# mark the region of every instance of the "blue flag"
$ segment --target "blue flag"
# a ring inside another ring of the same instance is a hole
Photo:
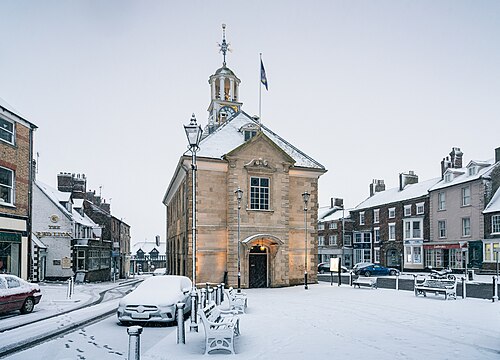
[[[261,61],[261,82],[266,88],[267,91],[268,89],[268,84],[266,74],[262,60]]]

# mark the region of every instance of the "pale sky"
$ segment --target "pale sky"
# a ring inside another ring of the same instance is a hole
[[[233,50],[228,56],[227,64],[241,80],[240,95],[244,111],[251,115],[258,113],[259,72],[259,52],[263,54],[269,87],[262,95],[262,121],[274,131],[326,167],[329,171],[320,178],[320,206],[328,205],[331,197],[344,198],[346,207],[355,206],[368,197],[371,179],[384,179],[388,188],[397,186],[398,173],[413,170],[423,180],[440,176],[440,161],[454,146],[462,148],[465,163],[472,159],[488,160],[494,157],[494,149],[500,146],[500,46],[500,1],[202,1],[46,1],[0,0],[0,96],[39,128],[35,134],[35,152],[40,152],[38,179],[55,187],[58,172],[86,173],[88,190],[102,190],[102,196],[111,204],[112,214],[131,225],[132,242],[151,240],[159,233],[165,239],[165,210],[162,200],[180,156],[188,148],[183,128],[194,112],[203,127],[207,122],[210,93],[208,79],[223,63],[216,44],[221,41],[221,23],[227,23],[227,38]]]

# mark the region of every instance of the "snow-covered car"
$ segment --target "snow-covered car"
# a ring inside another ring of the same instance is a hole
[[[153,276],[146,279],[134,290],[125,296],[120,300],[117,312],[118,319],[122,324],[137,323],[141,324],[154,323],[168,323],[176,321],[176,303],[181,302],[185,303],[184,312],[185,317],[189,315],[191,311],[190,293],[192,285],[191,280],[184,276],[166,275],[164,276]]]
[[[39,285],[26,282],[26,281],[14,275],[6,274],[0,274],[0,313],[15,311],[19,310],[22,314],[32,313],[35,305],[39,303],[42,295]]]
[[[368,263],[363,263],[365,264],[358,266],[355,270],[353,267],[353,272],[357,275],[361,276],[362,275],[368,277],[372,275],[378,276],[379,275],[389,275],[394,276],[399,274],[400,272],[398,269],[385,267],[378,264]]]
[[[166,275],[167,273],[167,269],[165,268],[158,268],[153,271],[153,276],[155,276]]]

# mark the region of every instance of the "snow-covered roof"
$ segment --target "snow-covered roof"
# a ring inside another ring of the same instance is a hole
[[[497,189],[497,190],[483,212],[484,213],[500,212],[500,188]]]
[[[38,180],[35,180],[35,183],[46,196],[67,216],[73,219],[77,223],[82,224],[80,225],[94,228],[99,226],[94,222],[87,216],[84,214],[83,216],[75,209],[83,207],[74,206],[73,205],[71,214],[61,203],[73,201],[71,198],[71,192],[63,192],[59,191],[44,183]],[[75,199],[74,202],[77,203],[83,203],[83,200],[79,199]]]
[[[339,220],[342,219],[343,215],[345,220],[350,219],[350,211],[353,209],[345,209],[343,212],[342,209],[337,209],[336,211],[325,217],[320,221],[325,222],[326,222]]]
[[[131,252],[134,256],[140,248],[144,253],[148,254],[154,249],[155,249],[161,254],[166,254],[166,242],[160,242],[160,246],[156,246],[156,242],[154,241],[142,241],[144,242],[139,242],[132,244],[132,247]]]
[[[197,153],[198,157],[221,159],[227,154],[245,142],[244,133],[240,129],[249,123],[259,127],[259,124],[257,121],[244,112],[240,112],[234,117],[230,119],[219,127],[211,134],[200,141],[200,149]],[[264,125],[260,125],[264,134],[295,161],[294,166],[301,167],[325,170],[325,167],[301,151],[272,131]]]
[[[71,215],[67,209],[60,202],[67,202],[71,201],[71,193],[61,192],[42,182],[38,180],[35,180],[35,185],[55,204],[66,216],[71,217]]]
[[[406,185],[400,192],[399,187],[392,188],[381,192],[376,193],[355,207],[355,210],[359,210],[402,201],[418,198],[426,195],[431,187],[441,180],[441,178],[435,178],[418,183]]]
[[[75,208],[79,209],[83,207],[84,199],[73,199],[73,208]]]
[[[481,163],[489,164],[481,168],[474,175],[470,175],[466,168],[462,168],[456,169],[450,168],[445,171],[445,176],[447,172],[461,173],[455,176],[454,178],[447,182],[443,179],[430,188],[429,191],[432,191],[460,184],[478,179],[489,175],[494,168],[499,164],[495,163],[493,159]],[[477,164],[480,162],[476,161],[474,162]]]
[[[32,235],[32,240],[35,245],[39,248],[46,249],[47,247],[33,232]]]
[[[33,128],[37,128],[38,127],[25,119],[27,118],[23,115],[17,110],[3,99],[0,96],[0,108],[2,108],[6,110],[10,113],[15,115],[19,121],[20,120],[25,121],[27,124]]]

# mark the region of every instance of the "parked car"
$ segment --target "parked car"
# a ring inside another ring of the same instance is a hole
[[[397,275],[400,273],[398,269],[385,267],[378,264],[368,263],[361,263],[360,265],[356,264],[354,268],[353,267],[353,272],[357,275],[363,275],[368,277],[372,275],[393,275],[391,276]]]
[[[0,274],[0,313],[15,311],[19,310],[22,314],[32,313],[35,305],[39,303],[42,295],[40,288],[37,284],[28,283],[28,282],[14,275],[6,274]]]
[[[319,264],[318,265],[318,273],[322,274],[326,272],[330,272],[330,263],[328,262],[323,262]],[[349,271],[346,266],[341,266],[341,272],[344,273]]]
[[[165,268],[158,268],[153,271],[153,276],[155,276],[166,275],[167,273],[167,269]]]
[[[167,275],[163,276],[153,276],[146,279],[135,289],[120,300],[117,312],[118,319],[122,324],[137,323],[141,324],[154,323],[170,323],[176,321],[176,303],[181,302],[185,303],[184,312],[184,316],[188,316],[191,311],[190,293],[192,285],[191,280],[184,276]]]

